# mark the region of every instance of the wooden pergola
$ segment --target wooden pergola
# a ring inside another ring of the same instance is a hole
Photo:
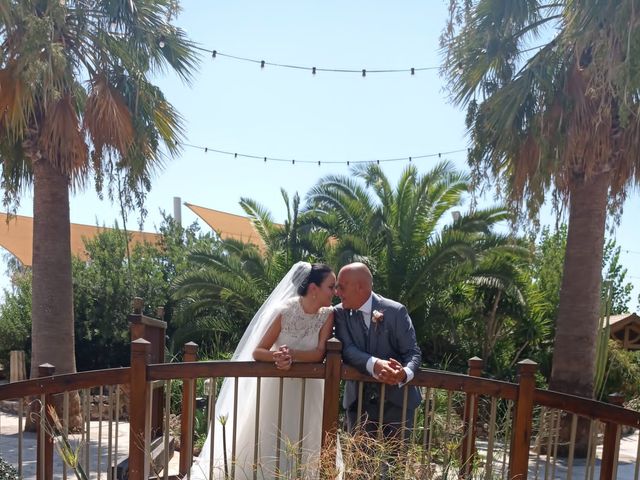
[[[640,350],[640,317],[635,313],[623,313],[625,314],[614,315],[610,316],[609,320],[610,330],[610,337],[620,343],[623,348],[630,350]]]

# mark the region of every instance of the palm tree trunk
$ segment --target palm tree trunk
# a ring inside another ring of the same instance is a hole
[[[601,174],[573,188],[570,193],[570,208],[566,250],[560,295],[559,310],[556,326],[550,389],[586,397],[593,397],[596,354],[596,347],[601,296],[601,276],[609,178],[607,174]],[[579,431],[576,438],[584,441],[586,445],[576,445],[576,454],[586,453],[587,432]],[[579,426],[579,430],[588,429],[588,422]]]
[[[76,369],[75,358],[70,236],[69,183],[68,178],[54,169],[45,159],[34,162],[34,203],[33,248],[32,347],[31,376],[36,378],[38,366],[43,363],[49,363],[55,366],[56,373],[74,373]]]
[[[33,163],[34,179],[34,215],[33,232],[32,329],[31,378],[38,377],[38,366],[47,363],[54,365],[56,374],[71,373],[76,372],[74,337],[74,324],[71,261],[69,195],[69,181],[66,175],[61,174],[44,158]],[[77,393],[70,396],[70,427],[74,428],[80,425],[79,406],[79,397]]]

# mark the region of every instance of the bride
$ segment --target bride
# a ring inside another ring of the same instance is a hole
[[[274,378],[262,378],[259,383],[253,378],[237,379],[237,405],[234,409],[235,379],[227,378],[223,383],[215,405],[214,433],[210,431],[200,455],[195,461],[190,474],[192,479],[210,480],[231,478],[246,479],[255,477],[262,479],[287,478],[316,478],[319,458],[324,384],[320,379]],[[330,307],[335,292],[336,276],[327,265],[299,262],[294,265],[254,316],[233,354],[232,360],[273,362],[278,369],[287,370],[296,362],[320,362],[324,358],[326,342],[331,335],[333,326],[333,311]],[[255,429],[258,394],[260,401],[257,436]],[[237,413],[235,436],[233,430],[235,409]]]

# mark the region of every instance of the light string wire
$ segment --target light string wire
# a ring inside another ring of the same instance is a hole
[[[368,69],[330,68],[326,67],[306,66],[291,64],[272,62],[224,53],[214,49],[210,49],[194,45],[194,49],[210,54],[212,58],[223,57],[239,61],[257,64],[263,69],[267,66],[308,71],[315,75],[318,72],[343,73],[360,73],[363,77],[370,73],[376,74],[381,73],[409,73],[415,76],[415,72],[433,70],[437,70],[441,68],[437,66],[427,67],[413,67],[401,69]]]
[[[405,73],[409,73],[414,76],[416,72],[435,70],[439,70],[441,66],[433,66],[413,67],[401,69],[392,69],[388,68],[380,69],[369,69],[363,68],[359,69],[347,68],[334,68],[310,66],[306,66],[293,64],[270,62],[263,59],[258,59],[234,55],[221,52],[217,50],[198,46],[197,45],[192,47],[198,51],[207,52],[214,60],[218,57],[223,57],[238,61],[258,64],[263,70],[266,66],[290,69],[309,71],[314,75],[318,72],[341,73],[356,73],[361,74],[364,78],[368,74]],[[520,53],[524,53],[541,48],[545,45],[540,45],[520,51]]]
[[[348,166],[352,164],[378,164],[382,163],[406,161],[412,162],[414,160],[437,157],[440,158],[445,155],[449,155],[457,153],[468,152],[468,149],[460,149],[413,156],[374,159],[370,160],[327,160],[323,161],[319,160],[310,160],[290,158],[281,158],[268,156],[264,156],[222,150],[205,146],[201,146],[183,142],[175,143],[183,146],[199,150],[205,153],[211,152],[236,158],[244,158],[260,160],[264,162],[284,162],[294,164],[298,163],[303,164],[316,164],[320,166],[323,164],[345,164]]]

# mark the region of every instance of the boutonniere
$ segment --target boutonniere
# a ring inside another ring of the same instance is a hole
[[[377,330],[378,323],[381,323],[384,319],[384,315],[383,311],[373,310],[372,313],[371,321],[373,322]]]

